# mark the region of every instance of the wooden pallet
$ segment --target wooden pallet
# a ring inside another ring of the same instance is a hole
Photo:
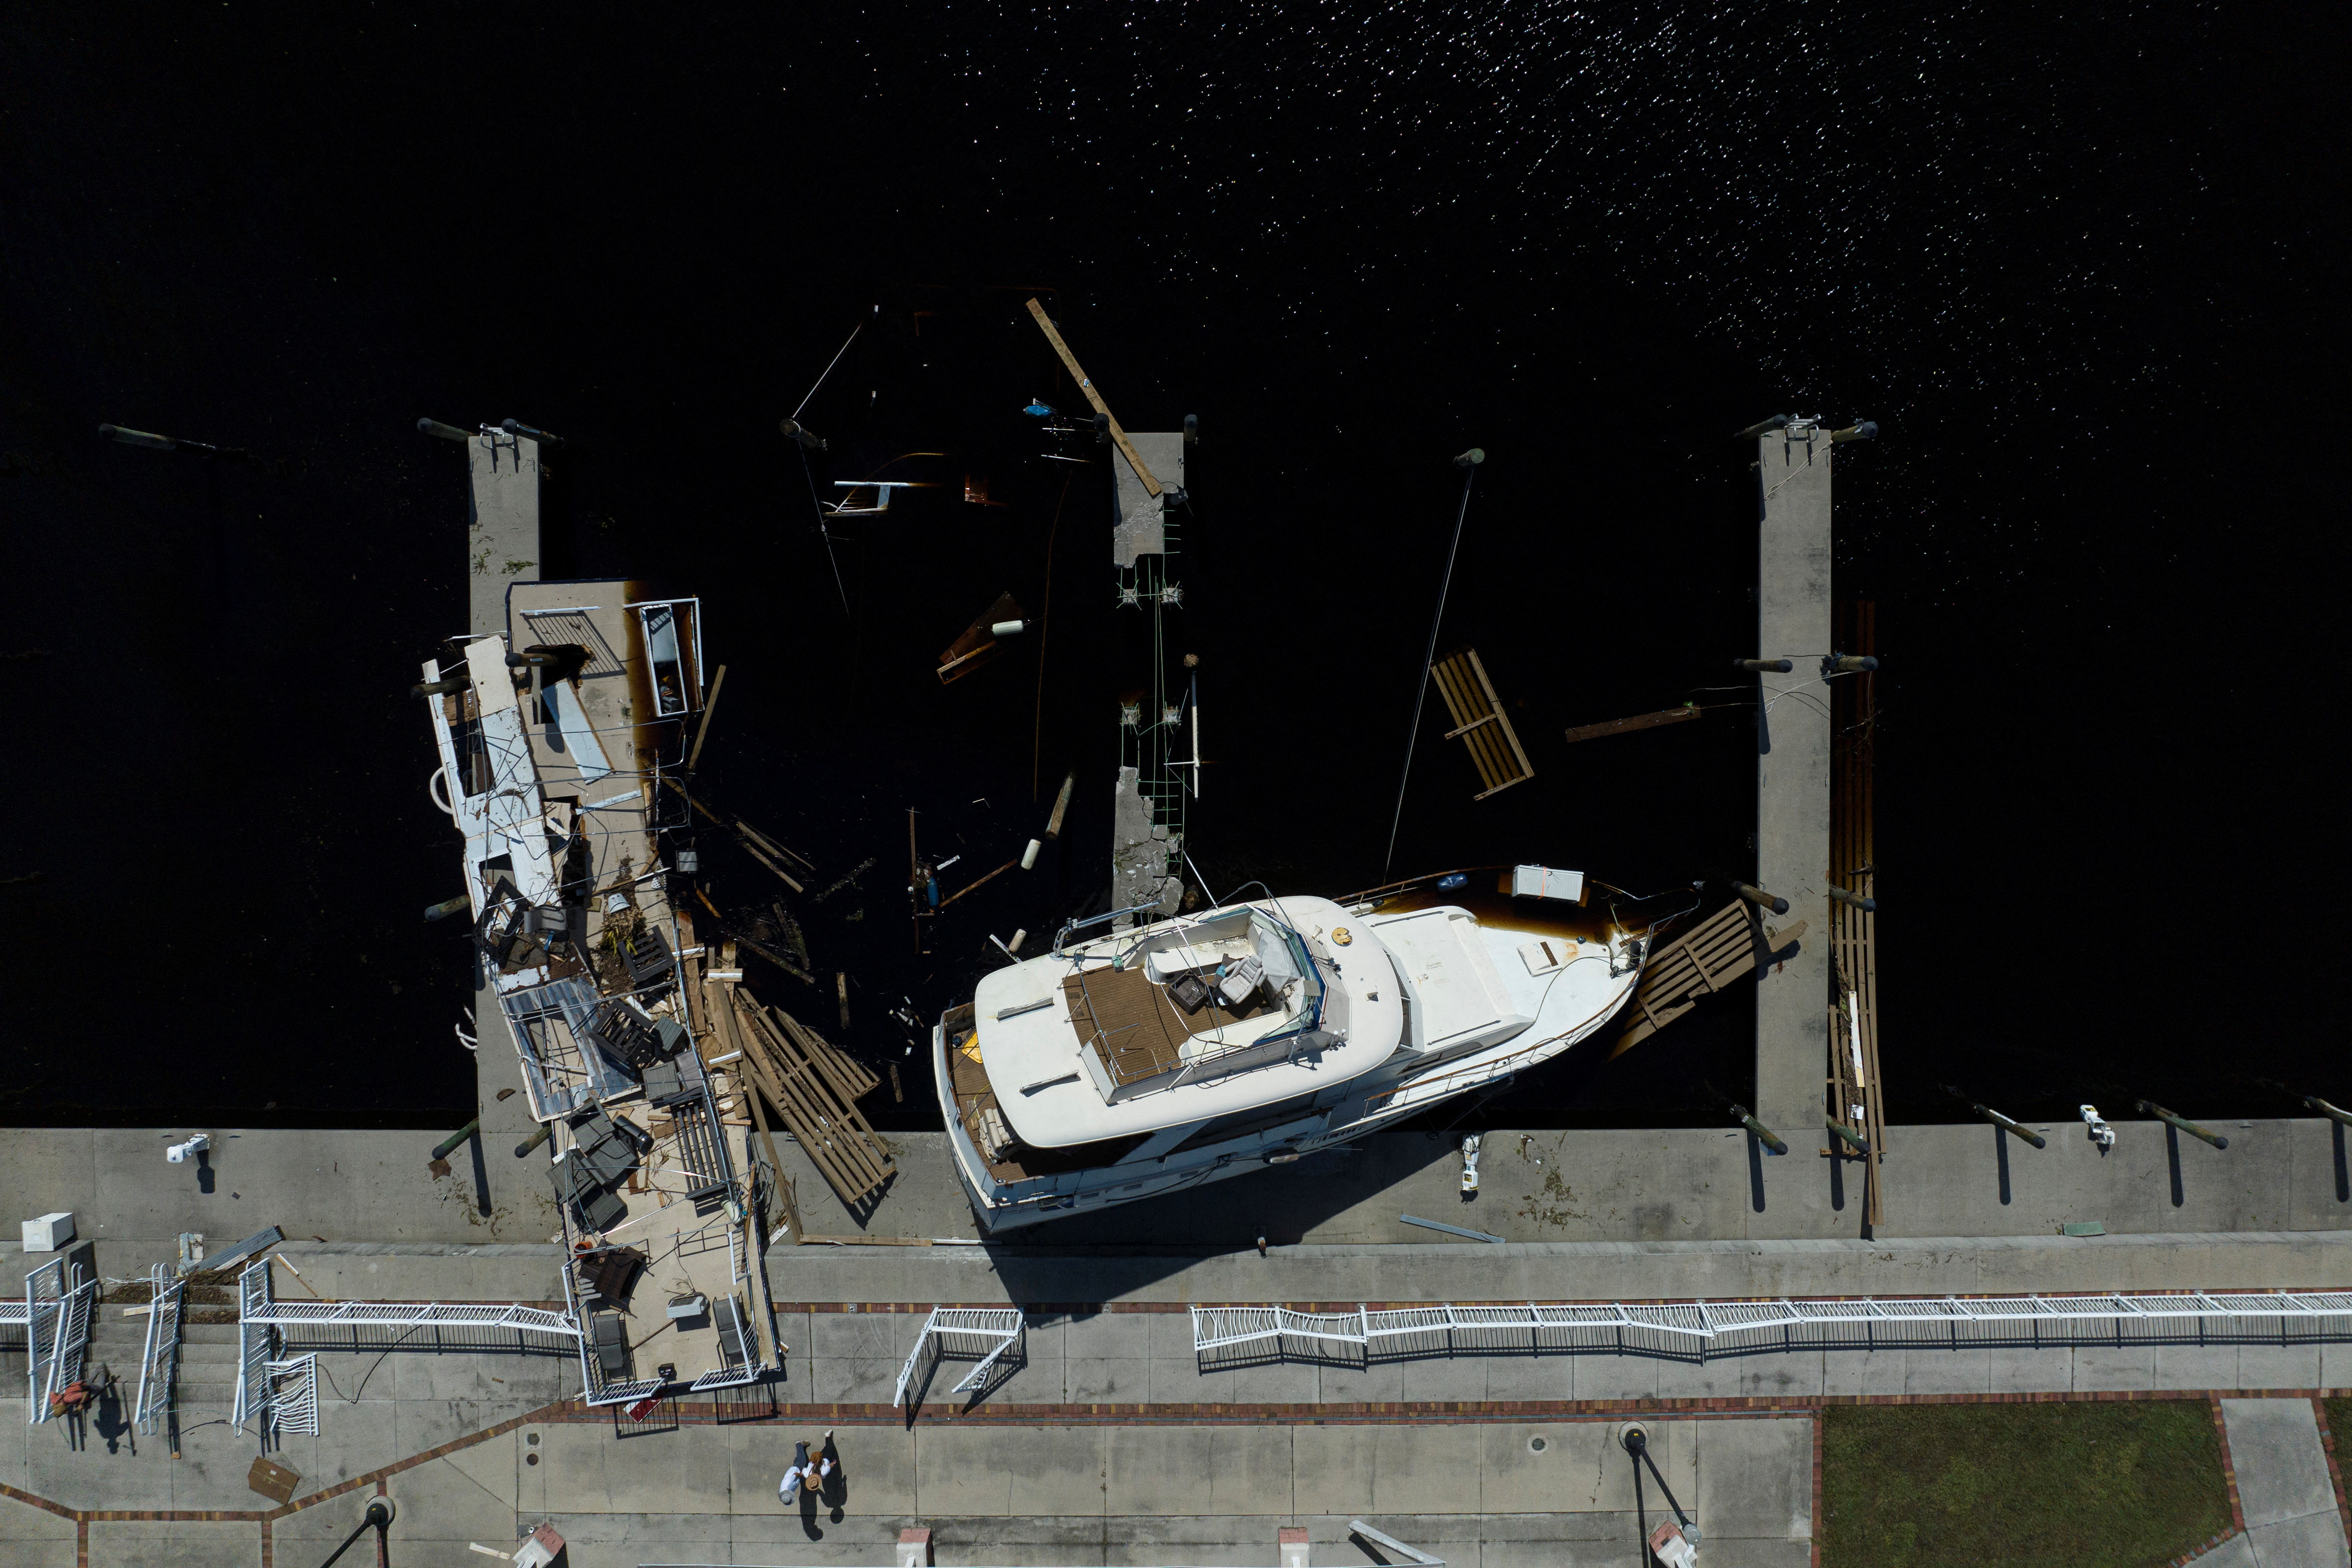
[[[1633,1002],[1628,1024],[1610,1052],[1612,1058],[1690,1011],[1705,996],[1725,989],[1727,983],[1747,974],[1794,942],[1806,930],[1803,921],[1778,931],[1763,926],[1754,907],[1735,900],[1653,955]]]
[[[852,1081],[829,1046],[813,1053],[800,1040],[815,1038],[778,1011],[761,1008],[740,987],[728,985],[724,1006],[714,1007],[726,1047],[742,1052],[741,1061],[751,1083],[776,1110],[782,1123],[846,1205],[852,1207],[878,1192],[896,1173],[874,1129],[855,1108]]]
[[[1431,666],[1431,676],[1436,680],[1454,725],[1444,738],[1464,738],[1485,787],[1473,799],[1480,800],[1532,777],[1533,770],[1475,649],[1465,648]]]

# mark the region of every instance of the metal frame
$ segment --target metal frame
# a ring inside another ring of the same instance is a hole
[[[77,1264],[72,1265],[68,1287],[66,1258],[58,1258],[28,1274],[24,1309],[27,1332],[28,1425],[41,1425],[52,1418],[51,1397],[80,1379],[98,1284]],[[43,1350],[43,1328],[48,1329],[47,1349]]]
[[[138,1431],[152,1436],[159,1434],[171,1408],[175,1390],[176,1370],[182,1331],[185,1283],[167,1265],[156,1264],[151,1273],[151,1300],[135,1411]]]
[[[239,1369],[231,1423],[242,1432],[248,1421],[267,1409],[270,1390],[268,1366],[278,1352],[278,1334],[272,1321],[274,1305],[268,1258],[263,1258],[247,1266],[238,1278],[239,1312],[238,1329]]]
[[[315,1352],[285,1360],[268,1362],[267,1368],[268,1381],[268,1422],[273,1432],[317,1435],[320,1429],[317,1394],[317,1365]],[[289,1386],[281,1385],[279,1379],[290,1376],[298,1380]]]
[[[988,1375],[1003,1353],[1022,1342],[1026,1317],[1022,1309],[934,1308],[922,1328],[898,1380],[893,1405],[901,1407],[927,1348],[936,1342],[941,1350],[978,1355],[978,1363],[951,1391],[959,1394],[974,1392],[982,1387]]]
[[[1192,1307],[1196,1358],[1247,1346],[1262,1347],[1276,1357],[1328,1357],[1332,1347],[1353,1347],[1369,1358],[1541,1350],[1717,1355],[1801,1346],[1867,1349],[1996,1342],[2028,1331],[2034,1345],[2149,1341],[2173,1331],[2205,1336],[2209,1325],[2275,1324],[2263,1337],[2292,1338],[2291,1324],[2307,1325],[2305,1341],[2352,1339],[2352,1292],[2182,1291],[1989,1298],[1884,1298],[1621,1303],[1439,1304],[1378,1310],[1307,1313],[1276,1305]]]

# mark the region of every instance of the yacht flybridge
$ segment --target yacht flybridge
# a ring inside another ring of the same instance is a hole
[[[1650,927],[1622,906],[1633,901],[1575,873],[1525,866],[1425,878],[1338,900],[1314,897],[1264,898],[1073,943],[1069,931],[1050,953],[994,971],[934,1028],[934,1068],[959,1173],[986,1229],[999,1232],[1069,1212],[1107,1207],[1296,1160],[1514,1075],[1566,1051],[1599,1029],[1633,992],[1649,947]]]

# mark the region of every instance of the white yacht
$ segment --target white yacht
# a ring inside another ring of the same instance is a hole
[[[1632,994],[1649,950],[1650,928],[1628,897],[1573,872],[1524,866],[1431,876],[1348,898],[1267,897],[1075,942],[1067,928],[1050,953],[993,971],[934,1027],[936,1080],[959,1173],[984,1228],[992,1233],[1200,1185],[1344,1142],[1553,1058],[1599,1030]]]

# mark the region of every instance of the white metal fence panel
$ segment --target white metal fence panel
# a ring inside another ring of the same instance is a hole
[[[239,1368],[233,1411],[233,1423],[239,1430],[266,1409],[269,1395],[268,1365],[277,1351],[277,1332],[271,1321],[273,1303],[268,1258],[265,1257],[247,1266],[239,1275]]]
[[[965,1393],[979,1389],[1003,1355],[1021,1342],[1026,1314],[1020,1309],[934,1308],[925,1323],[898,1377],[893,1405],[901,1407],[927,1353],[968,1355],[979,1363],[955,1387],[954,1392]]]
[[[317,1361],[314,1353],[287,1360],[268,1362],[267,1371],[270,1385],[268,1398],[268,1424],[276,1432],[317,1435],[320,1429],[317,1394]]]
[[[159,1435],[173,1403],[183,1320],[185,1284],[165,1265],[156,1264],[151,1272],[151,1298],[135,1412],[138,1431],[150,1436]]]
[[[1866,1348],[1964,1344],[2029,1339],[2037,1343],[2108,1342],[2216,1333],[2342,1340],[2352,1337],[2352,1292],[2178,1291],[1997,1298],[1928,1297],[1624,1303],[1439,1304],[1348,1312],[1300,1312],[1276,1304],[1192,1308],[1197,1359],[1327,1359],[1352,1352],[1368,1359],[1465,1353],[1587,1350],[1706,1355],[1790,1346]]]

